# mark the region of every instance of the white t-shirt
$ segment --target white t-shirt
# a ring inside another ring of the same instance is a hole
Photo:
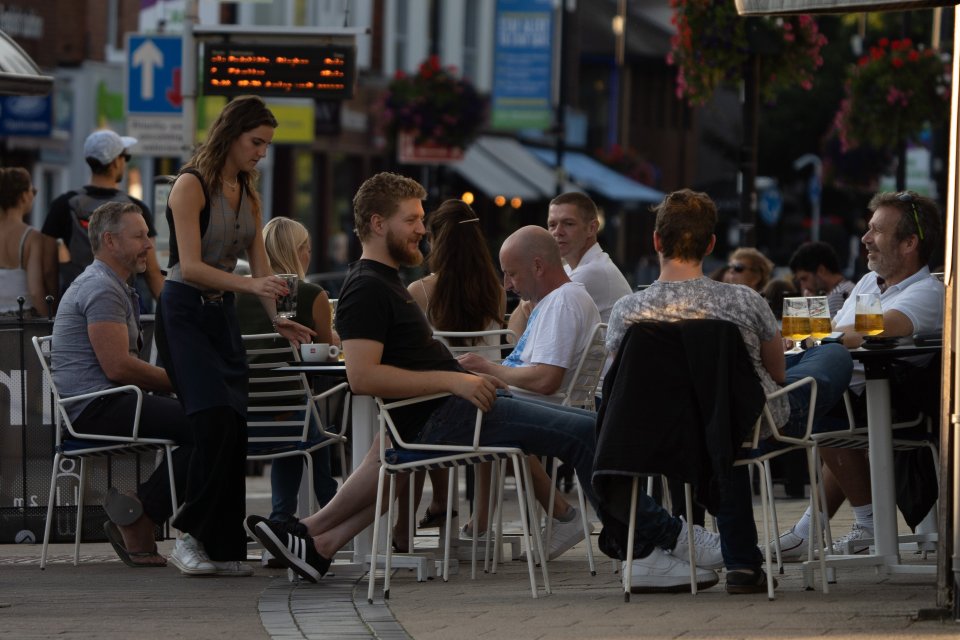
[[[622,297],[631,293],[631,287],[623,275],[610,258],[608,254],[602,251],[598,243],[594,243],[582,257],[576,269],[571,270],[570,265],[565,265],[565,269],[572,281],[583,284],[597,306],[602,322],[607,323],[614,304]]]
[[[545,364],[562,367],[565,371],[560,390],[565,390],[569,384],[581,355],[588,347],[594,326],[601,321],[597,306],[582,284],[569,282],[556,289],[543,298],[532,311],[525,329],[512,353],[502,364],[511,367],[532,366],[536,364]],[[513,389],[514,395],[558,402],[561,400],[534,393]]]
[[[881,307],[884,312],[895,310],[905,315],[913,324],[913,333],[943,330],[943,322],[945,293],[943,283],[931,276],[928,266],[923,268],[900,283],[888,287],[881,295]],[[880,293],[876,272],[869,272],[860,279],[851,292],[841,309],[834,318],[834,327],[854,325],[856,301],[857,295],[863,293]],[[865,382],[863,366],[859,361],[854,361],[854,369],[850,388],[859,393]]]

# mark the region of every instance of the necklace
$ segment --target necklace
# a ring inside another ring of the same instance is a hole
[[[232,182],[232,183],[225,178],[222,177],[222,182],[232,190],[236,190],[238,186],[238,179]]]

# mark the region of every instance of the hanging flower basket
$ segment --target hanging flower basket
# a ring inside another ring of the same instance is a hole
[[[919,135],[926,122],[944,121],[948,117],[950,96],[949,79],[949,64],[935,51],[913,43],[909,38],[898,40],[882,38],[849,70],[845,86],[846,94],[835,117],[835,124],[840,136],[842,151],[866,145],[882,151],[893,151],[900,143]]]
[[[690,105],[697,106],[706,103],[721,84],[738,82],[742,79],[744,66],[752,52],[760,56],[760,86],[763,99],[771,102],[778,92],[786,88],[799,87],[808,90],[813,87],[813,74],[823,63],[821,49],[828,42],[810,15],[769,18],[743,18],[737,14],[735,3],[729,0],[670,0],[674,12],[672,21],[677,30],[671,40],[671,49],[667,57],[668,64],[677,66],[677,97],[687,100]]]
[[[477,136],[486,119],[487,104],[468,80],[457,78],[453,67],[442,68],[436,56],[432,56],[421,64],[415,76],[398,71],[390,85],[385,99],[383,114],[385,124],[392,140],[396,140],[399,133],[411,135],[416,145],[463,149]]]

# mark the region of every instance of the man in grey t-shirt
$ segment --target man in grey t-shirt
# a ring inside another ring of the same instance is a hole
[[[137,294],[127,283],[131,276],[144,270],[148,253],[153,250],[139,206],[129,203],[110,202],[101,206],[90,216],[89,235],[95,259],[71,285],[62,298],[53,328],[52,373],[59,392],[64,398],[129,384],[153,391],[170,392],[171,386],[165,371],[140,359],[141,338]],[[157,553],[153,535],[155,525],[168,519],[172,514],[167,465],[161,463],[148,480],[139,487],[136,497],[122,496],[126,508],[139,515],[134,521],[118,527],[123,539],[123,548],[115,545],[124,562],[137,566],[165,566],[166,560]],[[188,430],[180,403],[169,397],[144,394],[139,426],[140,436],[175,440],[179,445],[172,456],[178,496],[184,496],[186,473],[193,447],[193,434]],[[69,405],[68,414],[76,432],[109,435],[130,435],[137,398],[133,393],[108,395]]]
[[[853,360],[842,345],[830,344],[807,350],[800,361],[786,367],[781,335],[774,316],[761,296],[746,286],[720,283],[703,276],[702,262],[715,246],[716,206],[707,195],[685,189],[670,194],[658,205],[653,240],[661,265],[660,278],[648,288],[620,299],[614,306],[608,327],[607,346],[613,353],[618,349],[629,325],[639,321],[674,321],[703,318],[725,320],[737,325],[761,383],[767,393],[808,375],[817,379],[818,391],[815,413],[820,416],[837,403],[850,380]],[[766,591],[752,508],[752,498],[745,466],[731,470],[716,517],[722,543],[723,561],[727,568],[727,592],[732,593],[752,593]],[[791,434],[803,428],[808,409],[809,389],[789,393],[789,403],[770,403],[775,421]]]

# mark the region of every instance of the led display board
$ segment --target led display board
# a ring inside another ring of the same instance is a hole
[[[341,100],[353,97],[356,74],[356,48],[350,45],[284,45],[235,42],[204,42],[203,94],[209,95],[235,96],[245,94],[254,94],[264,97],[307,97],[325,100]]]

